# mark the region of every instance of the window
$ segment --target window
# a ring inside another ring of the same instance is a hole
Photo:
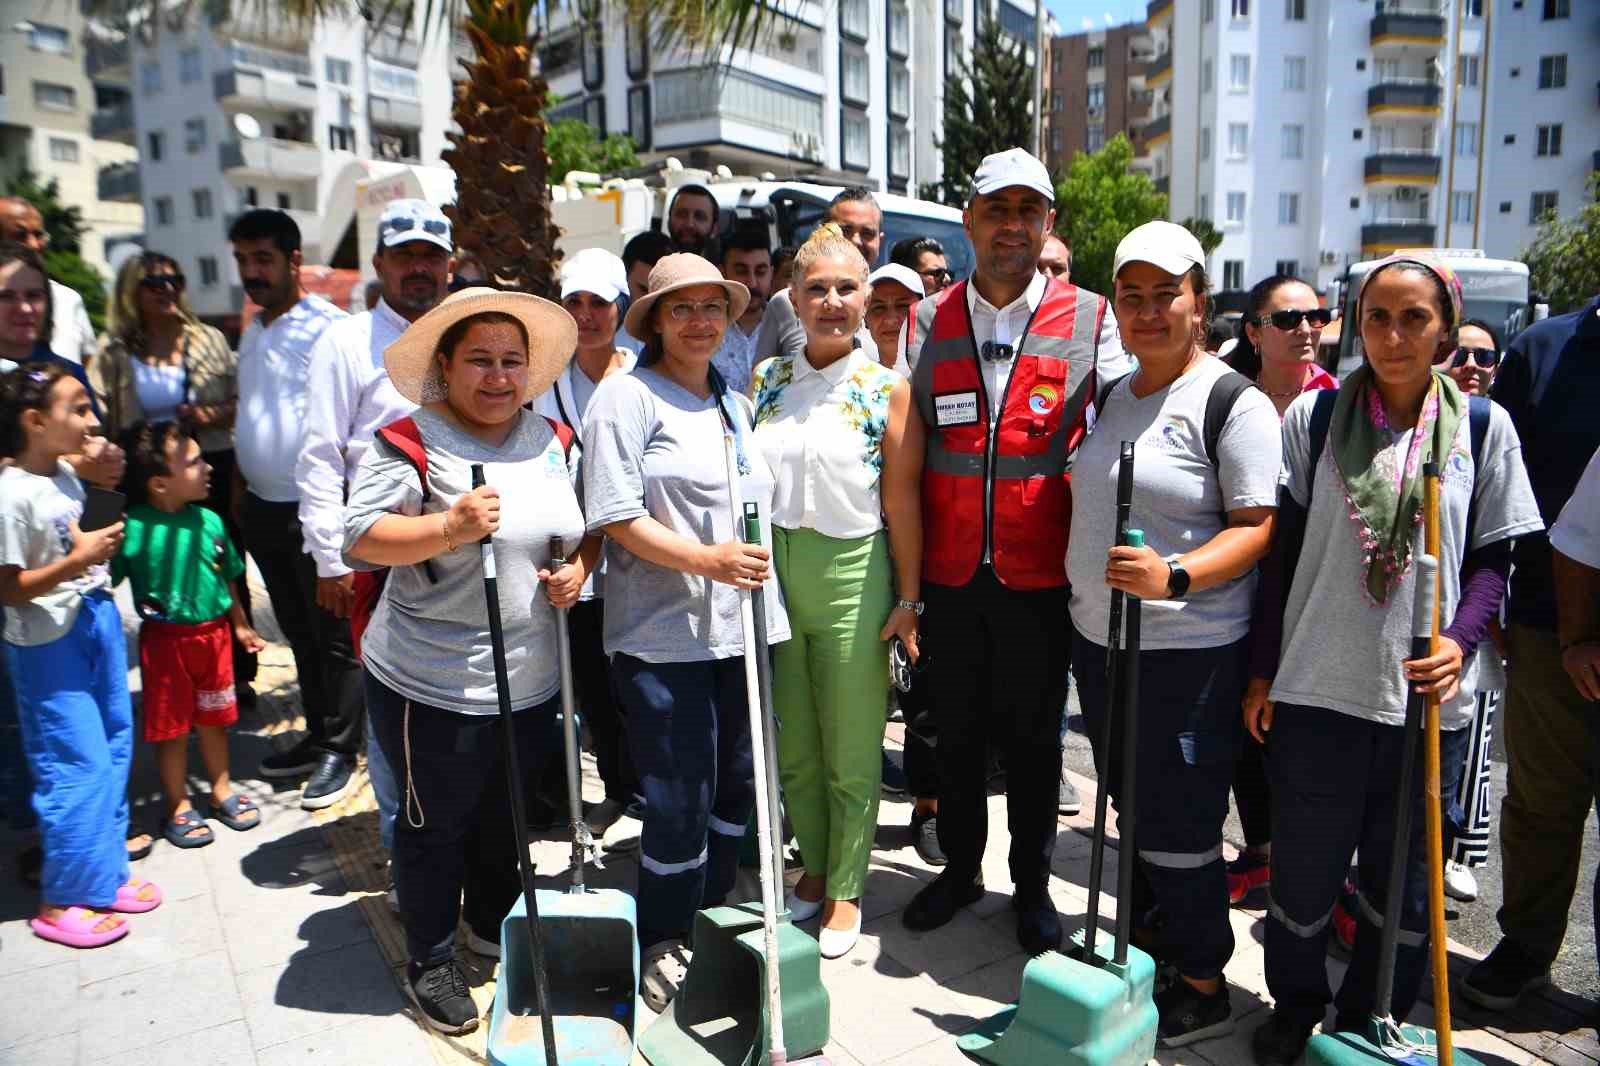
[[[1307,62],[1305,56],[1286,56],[1284,60],[1284,72],[1283,87],[1285,91],[1304,91],[1306,87],[1306,76]]]
[[[1283,225],[1297,225],[1299,221],[1299,193],[1284,192],[1279,194],[1278,201],[1278,224]]]
[[[1570,0],[1544,0],[1542,18],[1545,20],[1566,19],[1571,17],[1571,5]]]
[[[259,198],[258,191],[255,186],[247,186],[242,190],[241,197],[241,201],[244,206],[253,208],[258,206]]]
[[[1470,18],[1483,18],[1483,0],[1464,0],[1463,11],[1465,17]]]
[[[1061,111],[1063,106],[1063,100],[1061,92],[1057,91],[1053,91],[1051,101],[1051,111],[1056,112]]]
[[[1481,57],[1474,55],[1463,55],[1458,57],[1458,84],[1463,88],[1476,88],[1480,85],[1481,69]]]
[[[1243,159],[1248,155],[1249,139],[1249,131],[1248,124],[1242,123],[1229,123],[1228,128],[1228,159]]]
[[[1231,17],[1236,20],[1249,18],[1249,0],[1231,0]]]
[[[333,150],[354,151],[355,135],[353,127],[330,124],[329,129],[329,147]]]
[[[890,88],[889,109],[892,114],[902,118],[909,117],[911,108],[910,93],[910,76],[906,67],[895,65],[890,68]]]
[[[1103,123],[1092,123],[1087,126],[1086,137],[1086,149],[1091,152],[1097,151],[1104,147],[1106,138],[1105,133],[1105,127]]]
[[[604,84],[604,41],[601,35],[602,31],[598,23],[591,23],[583,28],[581,35],[581,54],[582,82],[586,89],[598,89]]]
[[[1226,198],[1226,222],[1234,224],[1243,224],[1245,220],[1246,202],[1246,194],[1242,192],[1228,192]]]
[[[1226,260],[1224,264],[1223,279],[1223,288],[1229,290],[1243,290],[1244,264],[1242,260]]]
[[[1209,93],[1213,91],[1214,87],[1214,69],[1213,60],[1208,58],[1202,61],[1201,76],[1201,88],[1203,93]]]
[[[351,61],[327,57],[325,61],[325,80],[331,84],[347,86],[351,85],[352,69]]]
[[[202,79],[202,61],[200,48],[195,47],[183,49],[179,54],[179,72],[180,82],[184,84],[192,84],[198,82]]]
[[[205,287],[212,287],[218,284],[220,275],[217,259],[213,256],[200,256],[198,262],[201,285]]]
[[[959,74],[960,59],[963,53],[963,40],[961,31],[958,26],[947,26],[945,36],[944,63],[944,70],[946,78],[955,79]]]
[[[1210,212],[1209,195],[1205,193],[1198,194],[1198,218],[1209,220],[1210,216]]]
[[[1105,106],[1105,82],[1098,82],[1088,85],[1087,90],[1087,108],[1093,112],[1103,110]]]
[[[1060,153],[1062,149],[1062,132],[1059,128],[1053,127],[1051,133],[1051,149],[1053,153]]]
[[[1472,223],[1474,219],[1475,197],[1474,193],[1470,191],[1458,191],[1451,194],[1451,222],[1456,223]]]
[[[606,113],[604,95],[600,94],[587,97],[583,100],[582,120],[595,131],[603,139],[606,134]]]
[[[644,78],[649,73],[650,42],[648,25],[637,19],[627,19],[625,30],[625,65],[628,76],[635,80]],[[636,127],[633,137],[639,142],[640,135]]]
[[[1557,124],[1538,125],[1537,130],[1537,143],[1536,156],[1560,156],[1562,152],[1562,124]]]
[[[1303,159],[1304,126],[1299,124],[1287,124],[1282,127],[1282,136],[1281,153],[1283,159]]]
[[[1558,211],[1558,193],[1554,191],[1541,191],[1531,194],[1529,223],[1538,223],[1544,215]]]
[[[67,30],[61,27],[35,22],[21,23],[28,28],[29,47],[33,50],[58,55],[66,55],[70,49],[70,38]]]
[[[908,56],[910,49],[910,22],[909,9],[905,4],[892,2],[889,4],[888,23],[889,50],[895,55],[903,57]]]
[[[1281,259],[1276,261],[1275,268],[1275,273],[1282,276],[1295,277],[1299,276],[1298,261],[1294,259]]]
[[[1285,0],[1285,21],[1304,21],[1306,17],[1306,11],[1305,0]]]
[[[869,35],[869,12],[866,0],[840,0],[839,7],[840,30],[844,33],[864,41]]]
[[[1539,65],[1538,89],[1552,89],[1565,88],[1567,81],[1567,58],[1565,54],[1540,57]]]
[[[844,167],[860,170],[870,169],[870,159],[869,125],[866,116],[858,112],[844,111],[841,117],[841,162]]]
[[[205,146],[207,138],[205,119],[197,117],[185,121],[184,126],[185,148],[187,153],[194,154],[200,151]]]
[[[50,137],[48,147],[50,159],[55,162],[74,164],[80,162],[80,147],[77,141],[66,138]]]
[[[153,204],[157,223],[161,225],[171,225],[173,221],[173,206],[172,199],[166,196],[154,197]]]
[[[1457,157],[1469,158],[1476,156],[1478,140],[1478,125],[1474,123],[1457,123],[1455,127],[1454,142],[1454,152]]]
[[[286,192],[279,192],[275,194],[275,202],[278,209],[286,211],[292,209],[292,199],[290,194]]]
[[[37,108],[61,111],[71,111],[76,109],[76,92],[74,88],[53,83],[35,81],[33,85],[34,103]]]
[[[147,154],[150,161],[159,161],[163,158],[164,148],[164,133],[160,131],[150,131],[147,135]]]
[[[1199,133],[1199,138],[1198,149],[1199,157],[1202,161],[1209,160],[1211,156],[1212,138],[1212,132],[1210,127],[1202,127]]]
[[[1246,55],[1232,55],[1230,59],[1230,92],[1248,92],[1250,85],[1250,57]]]
[[[1209,24],[1214,20],[1215,14],[1215,0],[1201,0],[1201,18],[1203,23]]]
[[[867,54],[863,49],[846,46],[842,49],[841,60],[842,69],[841,92],[846,99],[865,105],[870,99],[869,67]]]
[[[192,200],[193,212],[196,219],[206,219],[213,216],[211,190],[204,188],[192,189]]]
[[[161,67],[157,61],[145,61],[140,68],[140,77],[141,93],[147,96],[159,93],[162,89]]]
[[[889,170],[891,175],[898,178],[908,178],[910,174],[911,152],[910,134],[905,128],[896,126],[890,128],[889,153]]]
[[[1105,52],[1103,46],[1097,46],[1087,49],[1087,67],[1092,69],[1103,67]]]
[[[627,95],[629,132],[639,148],[648,149],[652,144],[650,88],[647,84],[630,88]]]

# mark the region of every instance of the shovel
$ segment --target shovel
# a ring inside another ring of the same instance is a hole
[[[766,656],[764,600],[760,589],[740,591],[740,605],[756,798],[761,906],[715,907],[695,914],[690,968],[674,1000],[640,1040],[640,1050],[654,1066],[828,1066],[828,1059],[817,1054],[829,1038],[829,1003],[820,979],[820,955],[816,941],[791,923],[782,908],[783,880],[778,832],[773,719],[770,702],[770,680],[764,681],[761,662]],[[733,436],[724,436],[731,511],[747,542],[761,543],[758,506],[742,502]]]
[[[1101,746],[1109,766],[1113,718],[1123,716],[1121,800],[1119,807],[1120,850],[1115,938],[1110,950],[1096,943],[1109,796],[1104,776],[1097,794],[1086,925],[1073,939],[1078,946],[1070,955],[1050,951],[1027,962],[1018,1001],[957,1040],[957,1046],[971,1056],[1001,1066],[1035,1066],[1046,1063],[1068,1066],[1143,1066],[1154,1054],[1159,1016],[1153,1000],[1154,960],[1132,945],[1132,880],[1136,854],[1134,847],[1140,600],[1113,589],[1109,613],[1107,661],[1107,706]],[[1124,440],[1120,450],[1116,520],[1118,545],[1143,546],[1143,532],[1129,528],[1133,482],[1134,444]]]

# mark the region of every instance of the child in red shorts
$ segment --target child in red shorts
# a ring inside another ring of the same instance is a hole
[[[260,812],[245,795],[234,793],[230,785],[227,728],[237,720],[231,636],[253,653],[266,647],[243,614],[236,584],[244,572],[244,562],[228,538],[221,517],[197,503],[209,497],[211,469],[194,439],[173,421],[134,424],[123,437],[130,502],[123,545],[112,566],[113,583],[128,577],[142,622],[139,641],[145,740],[155,744],[167,815],[163,836],[178,848],[198,848],[213,842],[212,829],[190,803],[187,786],[187,737],[193,727],[210,784],[212,816],[241,832],[259,825]]]

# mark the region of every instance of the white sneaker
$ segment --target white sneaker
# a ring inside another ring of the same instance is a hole
[[[609,852],[627,852],[639,848],[642,831],[642,822],[631,814],[624,814],[608,827],[602,837],[601,842],[602,849]]]
[[[1450,859],[1445,864],[1443,881],[1446,894],[1457,901],[1473,903],[1478,897],[1478,887],[1474,876],[1469,868]]]
[[[859,907],[853,925],[843,929],[835,929],[824,926],[820,931],[818,939],[820,953],[823,958],[836,959],[848,954],[856,944],[861,930],[861,911]]]
[[[685,948],[682,941],[672,940],[657,943],[646,951],[641,960],[642,966],[640,990],[649,1008],[659,1014],[670,1004],[686,977],[692,958],[692,952]]]

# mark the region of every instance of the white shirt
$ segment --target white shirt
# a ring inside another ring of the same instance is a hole
[[[1572,494],[1550,531],[1549,539],[1551,546],[1565,556],[1587,567],[1600,569],[1600,450],[1596,450]]]
[[[310,356],[315,342],[330,325],[348,316],[322,297],[309,294],[266,326],[259,313],[250,323],[239,343],[239,406],[235,429],[235,447],[238,467],[252,495],[269,502],[294,502],[299,496],[293,473],[305,434]]]
[[[51,279],[49,283],[52,303],[52,325],[51,348],[57,355],[81,366],[96,351],[96,338],[81,296],[74,290]]]
[[[754,439],[776,479],[771,524],[788,529],[810,529],[829,537],[849,540],[868,536],[883,528],[880,492],[882,453],[890,396],[899,378],[860,347],[819,371],[803,356],[781,355],[763,364],[756,375],[756,425]]]
[[[175,418],[178,407],[188,401],[185,392],[186,377],[184,365],[150,364],[135,356],[130,361],[136,394],[147,421],[170,420]]]
[[[336,577],[350,572],[341,559],[345,530],[344,511],[347,484],[351,484],[377,429],[414,412],[417,406],[403,398],[391,384],[383,359],[384,352],[411,324],[381,299],[373,310],[345,318],[323,332],[310,354],[309,393],[303,441],[293,467],[305,550],[314,557],[319,577]]]

